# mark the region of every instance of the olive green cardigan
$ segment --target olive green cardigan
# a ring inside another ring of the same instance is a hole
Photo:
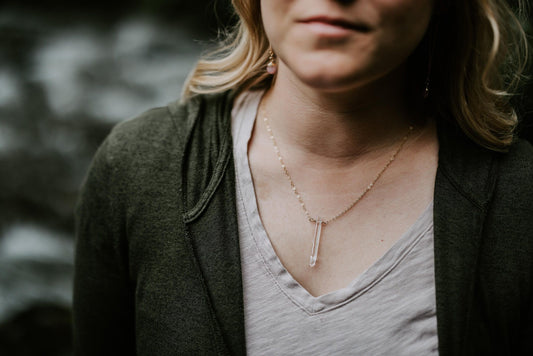
[[[103,143],[95,157],[85,182],[77,210],[77,240],[74,295],[74,334],[76,355],[245,355],[243,305],[230,122],[232,94],[225,94],[197,97],[184,104],[175,103],[149,111],[137,118],[118,125]],[[439,120],[439,162],[434,195],[435,266],[439,349],[441,355],[533,354],[533,149],[527,142],[517,141],[506,154],[492,152],[473,144],[444,120]]]

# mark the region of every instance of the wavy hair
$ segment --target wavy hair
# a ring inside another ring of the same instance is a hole
[[[424,102],[425,109],[432,115],[451,118],[459,125],[463,132],[479,145],[497,151],[504,151],[513,141],[518,118],[511,104],[511,99],[517,90],[528,60],[528,47],[527,38],[518,18],[525,17],[527,10],[524,0],[517,0],[515,9],[511,9],[505,0],[435,0],[435,7],[431,22],[424,38],[408,60],[413,100],[421,100],[426,83],[430,83],[430,95]],[[182,101],[198,94],[216,93],[232,89],[241,92],[248,89],[269,88],[273,77],[267,74],[265,68],[268,61],[269,44],[262,23],[259,0],[231,0],[238,18],[237,24],[223,35],[218,47],[202,57],[191,72],[184,86]]]

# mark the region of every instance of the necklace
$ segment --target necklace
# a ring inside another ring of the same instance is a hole
[[[381,170],[376,175],[372,181],[362,192],[356,199],[337,214],[327,219],[319,217],[313,218],[308,210],[304,201],[296,186],[282,157],[268,119],[266,115],[263,115],[263,120],[265,123],[270,138],[284,174],[290,183],[292,192],[298,200],[308,221],[315,224],[315,228],[313,240],[313,244],[309,264],[310,267],[314,267],[317,263],[319,246],[323,228],[326,225],[336,220],[344,215],[352,209],[374,186],[379,179],[392,163],[403,147],[405,143],[414,129],[414,126],[409,126],[408,132],[401,140],[398,147]]]

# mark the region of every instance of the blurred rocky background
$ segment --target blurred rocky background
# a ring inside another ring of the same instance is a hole
[[[199,53],[213,42],[219,27],[230,23],[230,13],[227,1],[196,0],[192,1],[149,0],[81,1],[50,0],[32,1],[0,1],[0,356],[32,355],[71,355],[70,311],[73,262],[73,210],[80,184],[95,151],[113,125],[155,106],[161,106],[179,97],[181,86]]]
[[[70,311],[73,262],[73,209],[81,182],[94,152],[114,124],[138,114],[151,107],[164,105],[180,96],[181,85],[200,52],[212,43],[218,29],[232,22],[227,0],[117,0],[108,3],[100,0],[70,2],[65,0],[17,1],[0,1],[0,356],[34,355],[71,355]],[[533,85],[527,84],[525,90],[528,94],[515,98],[525,122],[533,122]],[[525,124],[522,135],[532,139],[533,124]]]

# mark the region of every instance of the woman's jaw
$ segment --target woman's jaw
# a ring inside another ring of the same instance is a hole
[[[403,66],[423,38],[428,27],[432,10],[432,0],[362,0],[343,3],[329,0],[262,0],[261,5],[264,28],[271,45],[278,58],[279,69],[278,76],[292,77],[292,81],[319,92],[341,94],[359,91],[373,81],[382,81],[392,72]]]

